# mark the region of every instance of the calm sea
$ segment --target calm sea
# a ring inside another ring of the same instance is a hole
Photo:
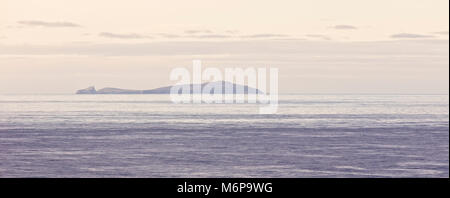
[[[449,177],[449,95],[281,95],[278,114],[259,116],[257,104],[172,104],[166,95],[0,95],[0,177]]]

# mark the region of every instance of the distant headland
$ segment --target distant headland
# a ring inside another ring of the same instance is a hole
[[[169,86],[161,87],[153,89],[145,90],[140,90],[126,89],[114,88],[108,87],[97,90],[93,86],[83,89],[76,91],[76,94],[170,94],[170,90],[174,87],[177,88],[177,87],[181,89],[182,86],[190,86],[190,94],[201,94],[201,91],[198,93],[194,91],[194,83],[189,85],[183,85]],[[216,82],[206,83],[200,84],[202,90],[207,86],[212,86],[207,89],[214,93],[214,88],[211,89],[211,87],[221,87],[222,94],[263,94],[263,92],[258,89],[243,85],[236,84],[224,81],[218,81]],[[233,89],[231,90],[231,86]]]

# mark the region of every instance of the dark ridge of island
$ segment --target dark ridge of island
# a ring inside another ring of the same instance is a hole
[[[102,89],[96,90],[94,86],[92,86],[87,88],[83,89],[77,91],[76,94],[170,94],[170,91],[173,86],[169,86],[163,87],[147,90],[133,90],[129,89],[111,88],[107,87]],[[219,82],[206,83],[201,84],[201,90],[208,85],[214,87],[221,86],[222,90],[222,94],[263,94],[263,92],[258,89],[250,87],[243,85],[236,84],[224,81],[217,81]],[[190,94],[201,94],[193,91],[194,84],[190,84],[190,90]],[[231,91],[225,88],[229,86],[233,86],[233,90]],[[180,93],[181,95],[181,87],[184,85],[178,85],[173,87],[179,87]],[[215,91],[211,88],[211,94]],[[222,85],[217,85],[219,83]]]

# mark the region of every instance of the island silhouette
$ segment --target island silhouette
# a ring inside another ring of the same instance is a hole
[[[153,89],[143,90],[125,89],[108,87],[97,90],[96,91],[95,86],[91,86],[87,88],[76,91],[76,94],[170,94],[172,87],[177,88],[177,89],[181,95],[181,88],[185,86],[189,86],[189,94],[201,94],[205,87],[211,90],[210,94],[214,94],[214,89],[220,87],[222,94],[263,94],[263,92],[256,88],[251,87],[244,85],[237,84],[225,81],[218,81],[216,82],[210,82],[199,84],[178,85],[161,87]],[[194,90],[194,85],[200,85],[201,89],[200,92]]]

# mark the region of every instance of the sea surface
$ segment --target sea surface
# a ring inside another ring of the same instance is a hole
[[[449,177],[449,95],[280,95],[278,114],[258,115],[258,104],[172,104],[166,95],[68,95],[0,95],[0,177]]]

